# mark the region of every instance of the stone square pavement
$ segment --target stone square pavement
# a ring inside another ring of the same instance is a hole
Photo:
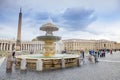
[[[80,67],[75,67],[62,69],[52,70],[37,72],[38,71],[33,71],[27,70],[29,71],[24,71],[16,70],[14,67],[16,65],[13,65],[13,70],[11,73],[6,73],[6,58],[1,58],[0,61],[0,80],[120,80],[120,52],[115,52],[115,53],[111,55],[109,54],[107,54],[105,58],[100,58],[98,63],[91,63],[87,62],[87,59],[85,63],[85,64]]]

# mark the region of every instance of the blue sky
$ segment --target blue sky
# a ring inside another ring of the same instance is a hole
[[[120,5],[120,1],[118,0],[58,0],[60,1],[56,0],[0,0],[0,37],[12,38],[16,38],[17,29],[18,23],[18,16],[20,7],[22,7],[23,18],[22,21],[22,40],[31,40],[37,36],[40,35],[44,35],[45,33],[41,31],[39,31],[39,29],[41,25],[50,21],[54,24],[55,24],[59,27],[59,31],[55,32],[55,35],[61,36],[63,40],[64,39],[68,39],[72,38],[77,39],[104,39],[116,41],[120,42],[120,36],[119,38],[120,32],[120,8],[119,10]]]

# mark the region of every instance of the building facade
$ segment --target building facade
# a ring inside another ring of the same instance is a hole
[[[64,48],[64,50],[68,53],[78,53],[82,50],[86,51],[93,50],[107,49],[111,50],[109,49],[116,50],[120,50],[120,43],[114,42],[115,41],[101,40],[91,40],[77,39],[66,39],[68,40],[63,40]]]
[[[93,50],[105,49],[120,50],[120,43],[114,42],[115,41],[101,40],[92,40],[76,39],[65,39],[67,40],[62,40],[55,43],[56,51],[56,53],[62,53],[62,51],[66,51],[68,53],[79,53],[81,49],[82,50],[87,51],[94,49]],[[40,41],[22,41],[21,44],[21,51],[37,51],[41,52],[44,51],[44,42]],[[15,49],[16,44],[16,40],[5,40],[1,39],[0,42],[0,51],[11,51]]]

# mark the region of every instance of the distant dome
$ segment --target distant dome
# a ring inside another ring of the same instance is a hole
[[[32,39],[32,41],[37,41],[37,39]]]
[[[51,23],[45,23],[47,24],[43,24],[40,28],[40,30],[46,31],[50,30],[48,31],[57,31],[58,29],[59,28],[55,25]]]

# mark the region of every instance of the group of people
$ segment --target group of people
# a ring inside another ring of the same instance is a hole
[[[92,50],[90,50],[89,53],[90,55],[88,59],[91,61],[93,60],[90,58],[94,58],[94,61],[95,63],[99,61],[98,60],[99,52]]]
[[[105,57],[106,55],[106,53],[110,52],[108,53],[112,54],[112,50],[108,50],[102,49],[100,50],[95,50],[97,51],[93,50],[90,50],[89,53],[92,57],[93,55],[95,59],[95,62],[98,62],[98,57]]]

